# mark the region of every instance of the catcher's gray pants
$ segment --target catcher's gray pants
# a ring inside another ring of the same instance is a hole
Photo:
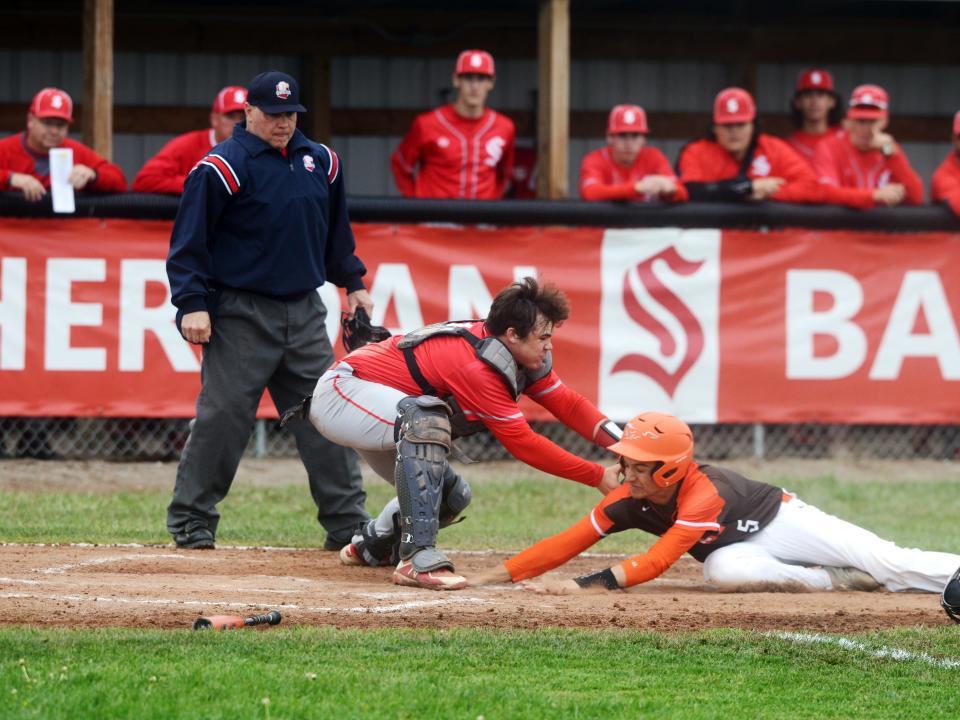
[[[196,405],[196,420],[180,460],[172,499],[167,512],[167,528],[173,534],[201,525],[216,533],[219,517],[216,505],[227,495],[242,455],[248,443],[258,404],[266,387],[279,411],[287,409],[314,392],[317,380],[335,359],[325,328],[326,309],[315,291],[300,300],[287,302],[247,292],[226,290],[222,293],[213,322],[211,341],[203,347],[202,386]],[[296,439],[297,448],[307,472],[311,494],[318,508],[318,519],[332,540],[348,542],[357,526],[369,518],[364,507],[366,497],[355,453],[322,437],[307,420],[294,420],[288,427]]]
[[[706,558],[703,570],[707,581],[729,589],[765,584],[790,586],[797,585],[814,590],[829,590],[832,586],[828,574],[819,566],[850,567],[866,572],[889,591],[918,590],[939,593],[960,564],[960,555],[901,547],[849,522],[828,514],[798,498],[783,502],[776,517],[764,528],[744,541],[719,548]]]

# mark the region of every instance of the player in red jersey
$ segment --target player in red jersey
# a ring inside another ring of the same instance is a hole
[[[936,202],[945,202],[955,214],[960,215],[960,112],[956,112],[953,122],[952,144],[954,148],[937,169],[932,177],[931,194],[932,200]]]
[[[424,198],[497,199],[503,197],[511,173],[514,160],[515,126],[511,120],[486,106],[486,101],[495,84],[495,69],[493,57],[483,50],[466,50],[458,56],[452,81],[458,93],[456,102],[419,115],[391,158],[391,165],[397,186],[404,196]]]
[[[210,115],[210,128],[185,133],[171,140],[155,155],[146,162],[134,179],[132,187],[133,192],[176,194],[180,196],[187,175],[200,160],[215,146],[231,136],[234,125],[244,120],[244,104],[247,98],[247,90],[239,86],[227,86],[216,95]]]
[[[646,137],[649,132],[645,110],[635,105],[616,105],[608,116],[607,139],[608,145],[585,156],[581,165],[579,189],[583,200],[629,200],[648,201],[660,199],[672,202],[682,202],[688,199],[687,191],[679,182],[667,159],[660,150],[646,145]]]
[[[583,396],[564,385],[552,366],[551,341],[554,330],[570,314],[566,298],[557,288],[526,278],[498,293],[485,320],[436,324],[353,351],[320,378],[309,408],[309,420],[330,441],[356,449],[379,475],[396,486],[398,497],[354,536],[353,543],[341,550],[341,559],[348,565],[379,565],[398,562],[393,582],[441,590],[461,589],[466,579],[453,573],[453,564],[436,546],[437,529],[450,523],[471,502],[470,485],[447,464],[452,438],[488,429],[515,458],[543,471],[609,492],[616,484],[616,467],[605,468],[569,453],[532,430],[518,406],[519,396],[526,395],[582,436],[605,447],[617,440],[620,430]]]
[[[840,99],[834,88],[834,81],[830,72],[819,68],[812,68],[804,71],[798,76],[794,95],[791,102],[791,120],[797,129],[786,138],[787,142],[812,165],[817,145],[824,139],[842,132],[840,125],[843,115]]]
[[[685,422],[668,414],[649,412],[633,417],[624,429],[621,440],[608,448],[619,456],[624,483],[606,496],[590,513],[568,529],[538,543],[501,564],[470,579],[470,585],[526,580],[563,564],[611,533],[637,528],[660,537],[649,550],[601,571],[573,579],[530,586],[535,590],[559,594],[577,593],[596,586],[617,590],[658,578],[686,552],[702,563],[705,580],[725,590],[875,590],[882,586],[891,591],[915,590],[941,593],[960,563],[960,555],[903,548],[849,522],[827,514],[780,488],[752,480],[731,470],[695,462],[693,434]]]
[[[50,186],[49,167],[49,150],[56,148],[70,148],[73,152],[73,166],[69,179],[76,190],[106,193],[125,192],[128,186],[121,169],[100,156],[90,148],[68,138],[69,126],[73,121],[73,103],[69,94],[57,88],[44,88],[34,96],[27,114],[26,131],[0,140],[0,190],[21,190],[26,199],[33,202],[42,200]]]
[[[853,91],[844,123],[844,134],[823,140],[817,147],[813,163],[820,180],[826,187],[825,202],[864,209],[872,208],[878,205],[894,206],[902,204],[918,205],[923,203],[923,187],[921,179],[911,166],[902,148],[886,130],[889,117],[889,99],[885,89],[875,85],[860,85]]]
[[[682,149],[678,161],[681,182],[687,187],[691,201],[718,201],[733,202],[770,200],[800,203],[819,203],[822,198],[822,189],[809,165],[784,140],[756,131],[756,106],[751,95],[742,88],[726,88],[715,97],[712,136],[691,142]]]

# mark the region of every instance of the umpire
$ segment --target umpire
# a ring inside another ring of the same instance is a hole
[[[191,343],[203,345],[202,384],[196,406],[196,420],[180,460],[172,499],[167,511],[167,528],[180,548],[213,548],[219,517],[216,506],[227,494],[248,441],[262,392],[268,388],[278,410],[292,406],[313,391],[317,381],[335,359],[325,328],[326,309],[315,289],[328,280],[346,289],[349,313],[362,306],[369,314],[373,303],[361,280],[367,269],[355,253],[355,241],[347,216],[343,175],[337,155],[323,144],[312,142],[296,129],[298,113],[304,112],[295,78],[272,70],[256,76],[249,85],[244,122],[235,126],[232,137],[212,149],[188,175],[172,233],[167,269],[180,332]],[[318,511],[318,520],[327,532],[325,549],[336,550],[348,543],[356,526],[369,518],[355,453],[327,441],[307,421],[290,424]]]

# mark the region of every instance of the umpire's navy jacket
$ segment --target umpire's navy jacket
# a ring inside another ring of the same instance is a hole
[[[286,149],[286,156],[238,124],[231,138],[213,148],[188,175],[173,229],[167,267],[174,305],[178,307],[178,323],[183,314],[204,310],[215,312],[215,297],[226,287],[283,299],[301,297],[329,280],[350,292],[364,288],[361,278],[367,270],[355,253],[355,241],[347,216],[343,175],[337,155],[323,144],[312,142],[296,129]]]

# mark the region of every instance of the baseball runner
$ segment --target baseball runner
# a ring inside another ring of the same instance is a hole
[[[376,519],[366,522],[340,556],[348,566],[395,564],[394,583],[440,590],[457,590],[467,585],[445,554],[435,546],[438,529],[454,521],[472,499],[470,486],[448,463],[452,439],[487,428],[515,458],[546,472],[607,491],[616,486],[617,467],[604,468],[567,452],[533,431],[517,406],[521,393],[531,398],[580,435],[605,447],[619,438],[619,428],[579,393],[565,386],[552,367],[551,341],[555,328],[569,316],[568,301],[558,289],[527,278],[498,292],[486,320],[440,323],[355,350],[320,378],[309,406],[309,419],[330,441],[356,449],[379,475],[396,486],[397,495]]]
[[[185,133],[171,140],[155,155],[146,162],[133,181],[132,190],[136,192],[152,193],[181,194],[188,174],[205,155],[216,145],[223,142],[231,136],[234,125],[244,120],[244,108],[247,98],[247,90],[239,86],[228,86],[220,90],[215,97],[210,115],[210,128]]]
[[[660,150],[646,145],[646,137],[649,132],[645,110],[637,105],[616,105],[608,116],[607,146],[586,155],[582,161],[580,175],[580,195],[585,200],[619,200],[650,201],[659,199],[671,202],[681,202],[688,199],[687,191],[679,182],[668,161]]]
[[[649,550],[599,572],[559,582],[539,585],[531,589],[558,594],[576,593],[597,586],[609,589],[625,588],[657,578],[686,552],[702,563],[705,580],[725,590],[777,589],[784,590],[915,590],[940,593],[960,563],[960,555],[903,548],[853,524],[826,513],[782,489],[747,478],[729,469],[694,462],[694,440],[690,428],[676,417],[648,411],[629,420],[620,441],[608,448],[620,456],[619,465],[625,481],[574,526],[523,551],[498,567],[473,577],[470,584],[527,580],[563,564],[609,534],[637,528],[661,537]]]
[[[502,197],[512,173],[514,158],[515,128],[511,120],[486,106],[486,101],[495,84],[495,65],[491,54],[481,50],[467,50],[459,54],[452,81],[458,93],[456,101],[418,116],[390,160],[398,190],[406,197],[431,198],[498,199]]]
[[[952,138],[953,149],[937,169],[932,177],[931,195],[934,202],[945,202],[955,214],[960,215],[960,111],[954,116]]]

